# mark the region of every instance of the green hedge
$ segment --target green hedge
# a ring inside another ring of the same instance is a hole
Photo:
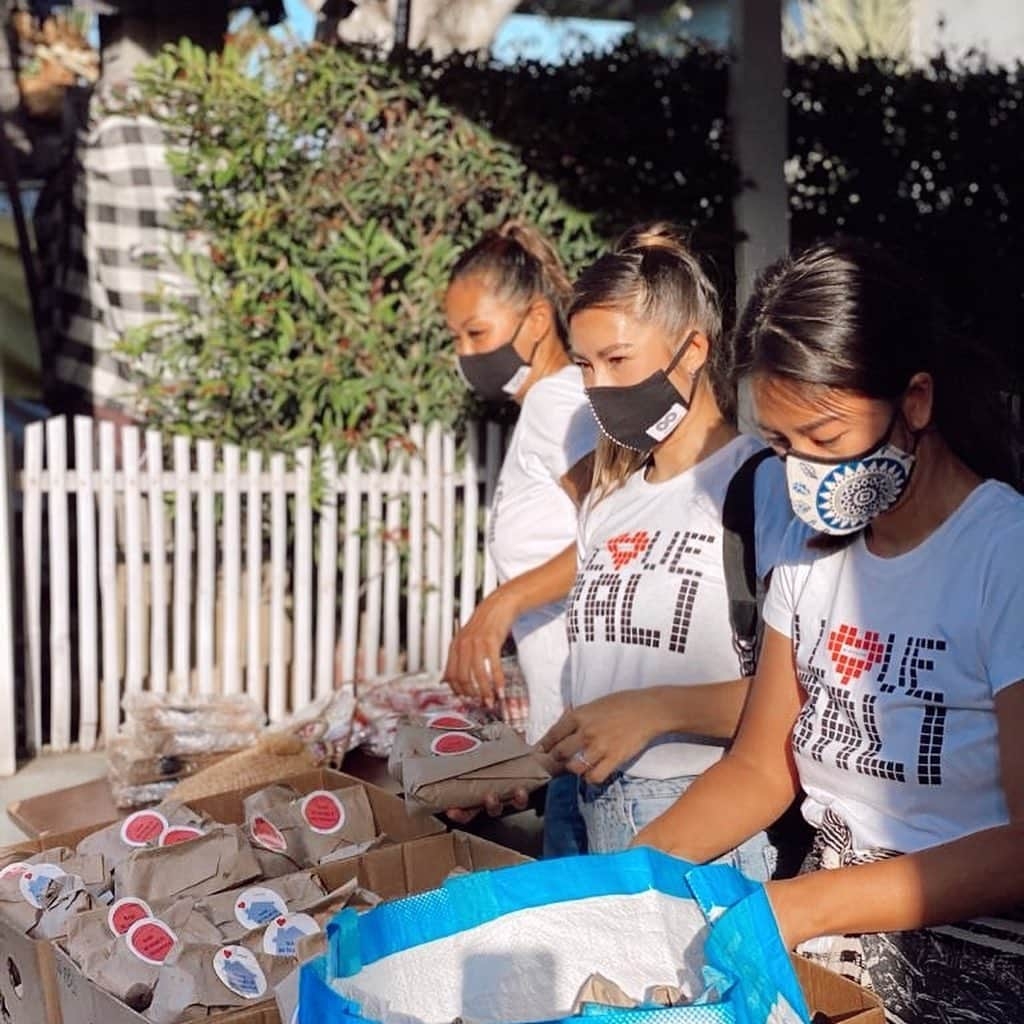
[[[1024,116],[1024,72],[935,62],[925,69],[904,75],[885,62],[861,61],[855,71],[815,58],[788,61],[792,235],[796,246],[840,231],[864,236],[905,256],[929,274],[957,320],[996,349],[1020,383],[1024,366],[1017,337],[1024,318],[1024,150],[1020,125]],[[608,236],[637,219],[671,217],[693,225],[696,244],[715,258],[720,278],[731,293],[733,227],[730,202],[737,181],[730,158],[727,124],[728,64],[724,55],[696,47],[674,58],[653,53],[627,42],[611,53],[558,68],[526,63],[507,69],[456,58],[434,67],[417,58],[406,70],[439,97],[522,149],[524,161],[579,207],[594,214],[601,231]]]
[[[199,304],[173,306],[173,314],[129,338],[123,346],[142,373],[140,400],[146,421],[170,431],[288,451],[305,443],[333,445],[342,452],[374,438],[403,445],[412,422],[456,423],[466,412],[466,392],[454,370],[452,344],[439,306],[451,267],[460,249],[511,215],[530,219],[556,238],[570,267],[590,261],[602,244],[591,223],[521,162],[514,149],[406,80],[389,65],[366,62],[350,51],[317,47],[293,51],[271,44],[255,77],[246,51],[231,47],[221,56],[210,56],[183,41],[139,73],[141,95],[128,107],[158,119],[172,145],[170,160],[188,195],[178,211],[184,237],[199,241],[179,253],[180,263],[199,288]]]

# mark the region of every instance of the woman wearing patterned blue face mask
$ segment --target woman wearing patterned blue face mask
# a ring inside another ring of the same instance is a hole
[[[993,1024],[1024,1019],[1024,756],[1019,738],[1024,728],[1024,498],[1010,485],[1014,472],[994,374],[985,379],[977,343],[949,335],[930,295],[901,268],[866,246],[841,242],[819,245],[770,269],[761,280],[735,333],[735,373],[750,373],[757,416],[769,441],[785,458],[790,499],[798,516],[775,570],[764,614],[768,629],[747,709],[731,752],[636,840],[690,859],[707,860],[758,830],[803,789],[803,814],[818,836],[803,875],[768,886],[783,937],[840,972],[879,990],[891,1021]]]

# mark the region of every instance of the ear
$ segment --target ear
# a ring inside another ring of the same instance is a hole
[[[529,326],[529,336],[536,340],[543,338],[549,333],[555,333],[555,326],[553,312],[547,299],[539,298],[532,302],[527,313],[526,322]]]
[[[928,427],[932,422],[934,402],[934,382],[930,373],[920,372],[912,377],[905,392],[901,406],[903,417],[910,431],[916,433]]]
[[[689,346],[680,361],[680,366],[691,379],[708,361],[710,354],[710,341],[702,331],[695,331],[691,334]]]

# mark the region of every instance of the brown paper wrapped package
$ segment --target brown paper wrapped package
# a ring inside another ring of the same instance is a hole
[[[301,794],[291,786],[286,784],[272,784],[261,789],[243,799],[243,809],[246,822],[257,814],[263,814],[272,808],[289,803],[301,798]]]
[[[338,913],[349,906],[360,911],[371,909],[382,901],[377,895],[359,886],[357,879],[352,879],[323,897],[313,904],[303,907],[300,911],[313,918],[323,933],[327,923]],[[249,932],[240,943],[254,952],[265,952],[269,955],[282,955],[266,948],[264,942],[266,928]],[[293,966],[311,958],[302,952],[305,942],[318,946],[315,935],[298,940],[298,951],[295,956],[285,955],[285,959]],[[290,907],[293,911],[301,908]]]
[[[431,744],[441,733],[455,731],[467,733],[482,741],[487,740],[495,732],[482,724],[477,724],[470,728],[450,729],[443,726],[439,728],[427,724],[435,715],[414,715],[408,717],[398,730],[388,758],[388,774],[400,784],[404,784],[402,765],[406,758],[422,756],[431,756]],[[467,718],[462,715],[453,713],[452,719]],[[445,716],[441,716],[439,720],[443,721]]]
[[[450,808],[471,808],[481,806],[489,793],[508,801],[519,788],[531,792],[550,780],[553,763],[549,756],[528,745],[515,731],[502,723],[493,723],[473,733],[482,740],[480,747],[467,753],[451,755],[431,754],[431,742],[444,733],[410,727],[400,730],[396,743],[402,743],[407,752],[402,762],[403,785],[409,804],[430,812],[440,812]],[[414,734],[405,738],[406,729]]]
[[[153,849],[138,849],[119,864],[115,872],[115,897],[131,895],[150,902],[185,895],[206,896],[237,887],[259,876],[260,865],[243,831],[239,826],[231,825],[211,829],[202,837],[177,845]]]
[[[73,943],[81,958],[79,964],[84,974],[100,988],[141,1012],[149,1005],[152,991],[163,967],[143,961],[129,949],[125,936],[111,939],[94,948],[87,948],[77,929],[92,930],[93,923],[84,921],[72,926],[68,941],[69,950]],[[159,917],[175,933],[181,947],[197,944],[219,944],[219,936],[216,929],[207,919],[193,911],[194,899],[181,899]]]
[[[118,821],[87,836],[78,843],[77,849],[79,853],[103,855],[109,871],[113,872],[120,863],[131,855],[138,848],[126,843],[121,837],[122,822]],[[169,825],[191,826],[205,830],[214,824],[208,817],[178,803],[166,802],[152,808],[168,820]]]
[[[572,1015],[579,1017],[585,1004],[594,1004],[632,1009],[641,1005],[640,1001],[629,996],[615,983],[600,974],[593,974],[585,981],[576,998]],[[658,985],[649,989],[644,996],[643,1004],[664,1007],[679,1006],[683,1001],[680,989],[666,985]]]
[[[165,921],[172,919],[182,922],[181,926],[193,941],[231,943],[240,941],[250,931],[238,919],[235,910],[239,898],[251,886],[245,885],[227,892],[205,897],[183,897],[170,901],[157,901],[150,905],[153,915]],[[73,960],[81,967],[93,952],[117,941],[108,924],[108,908],[102,908],[79,916],[69,927],[65,947]],[[320,879],[311,870],[302,873],[271,880],[258,881],[251,883],[270,890],[281,896],[290,912],[305,912],[321,903],[327,895]],[[202,920],[193,922],[190,915],[198,915]],[[206,928],[204,922],[212,926],[212,930]]]
[[[145,1018],[153,1024],[176,1024],[180,1021],[208,1016],[216,1012],[247,1006],[273,997],[273,989],[293,970],[294,963],[289,959],[253,953],[266,979],[266,989],[263,996],[248,998],[233,991],[218,976],[214,968],[214,958],[221,946],[217,945],[183,947],[180,952],[172,953],[161,969],[152,993],[152,1001],[144,1013]]]
[[[262,815],[280,831],[288,845],[288,859],[297,857],[301,867],[311,867],[344,857],[356,856],[366,851],[377,838],[377,830],[372,809],[364,789],[354,786],[332,791],[331,795],[337,799],[343,809],[343,820],[338,830],[328,834],[321,834],[312,829],[303,816],[302,808],[303,798],[268,808]],[[261,864],[269,860],[260,856]],[[258,851],[262,848],[255,844]]]
[[[41,900],[42,906],[37,908],[25,899],[22,893],[19,876],[10,876],[0,880],[0,915],[21,932],[34,939],[51,939],[61,937],[66,933],[68,919],[81,912],[90,910],[94,904],[93,898],[108,887],[107,876],[102,856],[81,856],[64,846],[47,850],[23,859],[26,864],[55,864],[65,872],[65,877],[52,880],[43,884]]]
[[[0,879],[0,913],[7,922],[32,939],[55,939],[67,934],[68,920],[83,912],[91,910],[94,904],[81,879],[71,874],[49,882],[46,886],[42,909],[37,908],[24,899],[17,878]]]

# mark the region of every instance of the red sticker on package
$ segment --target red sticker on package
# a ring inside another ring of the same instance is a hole
[[[450,756],[468,753],[477,749],[481,746],[481,740],[464,732],[450,732],[437,737],[431,742],[431,750],[435,755]]]
[[[427,717],[427,727],[439,730],[463,730],[475,728],[475,723],[464,715],[454,712],[435,712]]]
[[[296,957],[299,940],[306,936],[315,935],[320,932],[320,927],[312,917],[302,912],[277,918],[268,925],[264,933],[263,944],[263,951],[269,955],[285,957]]]
[[[18,861],[7,865],[0,870],[0,880],[8,878],[18,878],[24,871],[29,869],[30,865],[24,862]]]
[[[116,936],[125,935],[136,922],[148,917],[152,917],[152,911],[145,901],[134,897],[123,897],[115,902],[108,911],[108,925],[112,933]]]
[[[193,840],[200,837],[204,834],[201,829],[191,826],[180,826],[168,825],[160,835],[158,845],[162,847],[175,845]]]
[[[287,843],[283,835],[277,827],[263,816],[255,816],[251,821],[249,827],[250,835],[254,843],[272,852],[283,853],[287,851]]]
[[[235,917],[242,926],[249,931],[266,925],[274,919],[288,913],[287,903],[276,891],[263,887],[255,886],[242,891],[235,904]]]
[[[26,864],[19,877],[19,885],[23,898],[35,908],[42,909],[45,905],[46,894],[52,881],[65,877],[66,873],[59,866],[49,863],[39,863],[35,864]]]
[[[267,981],[259,962],[251,951],[241,946],[233,945],[218,949],[213,958],[213,967],[220,981],[231,991],[247,999],[257,999],[263,997],[267,990]]]
[[[174,932],[165,924],[157,918],[145,917],[131,925],[126,935],[126,940],[128,947],[134,955],[144,962],[157,966],[161,965],[171,952],[178,940]]]
[[[345,820],[345,810],[338,798],[332,793],[320,790],[312,792],[304,798],[301,804],[301,813],[308,826],[315,832],[321,834],[332,834],[340,830]]]
[[[168,822],[160,812],[150,810],[134,812],[123,822],[120,833],[122,841],[133,847],[144,847],[157,842],[168,827]]]

